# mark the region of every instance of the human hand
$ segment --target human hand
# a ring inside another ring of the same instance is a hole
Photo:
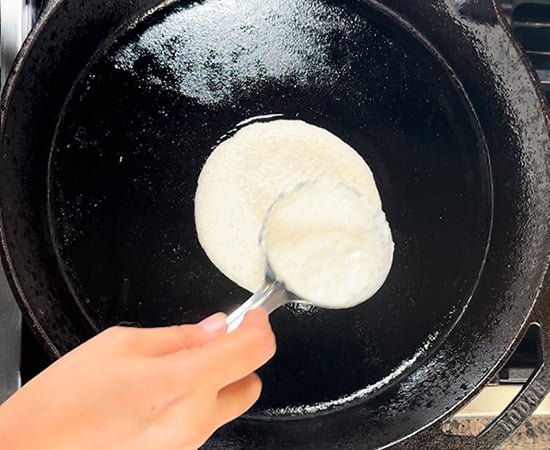
[[[267,315],[263,310],[252,310],[247,315],[238,329],[226,335],[225,314],[215,314],[199,324],[147,329],[123,327],[110,328],[70,352],[28,383],[0,407],[0,448],[18,450],[127,450],[153,450],[196,449],[206,441],[216,429],[239,416],[251,407],[260,395],[261,381],[254,371],[270,359],[275,353],[275,341]]]

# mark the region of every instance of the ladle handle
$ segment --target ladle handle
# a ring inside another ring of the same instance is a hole
[[[261,307],[265,309],[269,315],[269,313],[289,302],[284,284],[277,281],[266,281],[249,299],[228,315],[226,321],[228,325],[227,333],[232,331],[239,326],[247,312],[253,309]]]

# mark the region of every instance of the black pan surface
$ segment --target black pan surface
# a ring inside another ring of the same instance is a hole
[[[115,43],[101,49],[73,89],[61,115],[51,153],[48,188],[52,240],[62,273],[81,311],[96,331],[123,321],[148,326],[194,321],[218,310],[229,311],[249,296],[211,264],[198,242],[193,218],[194,197],[199,171],[219,138],[247,118],[272,114],[295,118],[326,128],[355,148],[373,169],[394,235],[396,255],[390,278],[377,296],[362,306],[340,312],[291,306],[274,314],[273,323],[278,340],[278,355],[262,372],[265,388],[255,413],[274,415],[300,414],[348,405],[349,401],[373,395],[397,377],[414,368],[449,331],[472,295],[485,254],[491,217],[491,177],[486,152],[476,121],[459,87],[442,63],[414,40],[363,5],[344,7],[316,1],[265,1],[243,4],[198,4],[169,7],[125,33]]]
[[[511,409],[510,418],[474,440],[454,439],[442,434],[437,422],[468,399],[497,370],[530,322],[537,322],[545,361],[549,361],[550,337],[541,299],[550,248],[550,187],[548,119],[530,73],[489,0],[406,2],[399,0],[239,0],[174,1],[140,0],[51,0],[23,49],[0,102],[0,232],[3,262],[21,309],[52,356],[61,355],[107,326],[122,322],[148,326],[195,321],[217,310],[229,311],[249,295],[217,272],[198,244],[193,219],[193,199],[199,172],[214,145],[244,120],[272,114],[323,126],[355,148],[373,169],[396,242],[395,264],[383,289],[365,305],[346,311],[282,309],[272,317],[279,344],[278,356],[261,371],[266,388],[254,411],[223,428],[209,441],[208,448],[372,448],[491,449],[506,436],[550,388],[549,364],[541,364],[531,387]]]

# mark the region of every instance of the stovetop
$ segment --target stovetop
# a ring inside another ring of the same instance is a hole
[[[21,381],[25,382],[47,366],[50,360],[38,343],[28,327],[21,320],[20,314],[7,285],[4,275],[0,268],[0,402],[16,389]],[[541,86],[550,102],[550,0],[500,0],[515,35],[526,51],[541,81]],[[7,72],[19,47],[38,14],[42,0],[0,0],[1,37],[0,48],[0,59],[2,86],[5,80]],[[537,339],[534,334],[528,333],[506,366],[495,380],[494,384],[517,384],[525,382],[532,370],[538,365],[539,359]]]
[[[550,0],[500,0],[501,5],[510,24],[516,38],[528,55],[539,77],[543,89],[549,102],[550,102]]]

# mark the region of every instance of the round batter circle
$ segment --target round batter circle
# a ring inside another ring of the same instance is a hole
[[[364,160],[354,149],[339,138],[326,130],[299,120],[278,119],[265,122],[254,122],[242,127],[234,134],[220,143],[209,156],[200,174],[195,199],[195,221],[199,242],[214,265],[230,279],[252,293],[263,283],[265,271],[265,257],[259,242],[259,236],[265,216],[271,204],[280,193],[308,180],[325,180],[344,184],[356,190],[367,198],[377,208],[381,208],[380,198],[372,172]]]

